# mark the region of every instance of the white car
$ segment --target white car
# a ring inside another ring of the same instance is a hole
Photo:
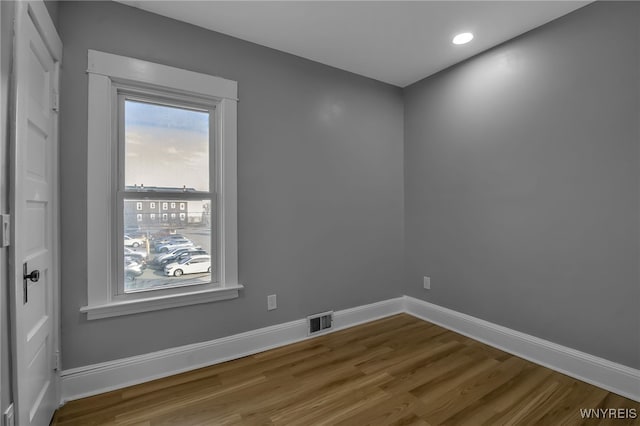
[[[130,236],[126,235],[124,235],[124,246],[127,247],[131,247],[136,248],[144,244],[145,242],[145,238],[134,238]]]
[[[164,269],[165,275],[170,276],[179,277],[184,274],[203,273],[211,273],[211,259],[209,255],[195,255],[197,256],[190,257],[183,260],[178,263],[173,263],[166,265]]]

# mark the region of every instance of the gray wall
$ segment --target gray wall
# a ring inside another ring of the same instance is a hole
[[[595,3],[405,89],[405,208],[406,294],[633,367],[640,368],[639,173],[640,3]],[[422,290],[423,275],[431,275],[432,291]]]
[[[403,101],[400,89],[332,68],[115,3],[91,2],[62,2],[59,8],[59,27],[64,46],[61,98],[62,306],[62,360],[65,369],[206,340],[300,318],[318,311],[347,308],[401,295],[402,286],[403,213]],[[239,84],[238,158],[239,262],[240,281],[247,286],[240,299],[88,322],[78,309],[87,303],[86,183],[87,129],[87,49],[94,49],[166,64],[236,80]],[[277,293],[279,309],[266,312],[266,296]]]

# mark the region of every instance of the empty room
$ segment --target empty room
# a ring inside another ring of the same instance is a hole
[[[0,10],[0,426],[143,425],[640,425],[640,1],[4,1]]]

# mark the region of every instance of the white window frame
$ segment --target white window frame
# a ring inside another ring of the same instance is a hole
[[[237,298],[243,286],[238,283],[237,228],[237,82],[213,76],[89,49],[88,56],[89,94],[88,111],[88,171],[87,182],[88,304],[80,309],[89,320]],[[133,294],[130,298],[117,293],[118,273],[114,247],[120,240],[113,232],[113,223],[122,212],[116,208],[117,202],[114,186],[119,172],[113,168],[115,161],[104,161],[117,153],[117,115],[113,104],[117,101],[116,91],[119,84],[134,85],[138,87],[178,95],[197,97],[214,103],[216,110],[214,126],[217,154],[214,165],[217,200],[217,222],[211,225],[217,227],[218,282],[216,288],[183,287],[169,294],[159,290]]]

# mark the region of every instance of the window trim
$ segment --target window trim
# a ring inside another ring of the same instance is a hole
[[[87,240],[88,248],[87,276],[88,304],[79,310],[86,313],[88,320],[236,298],[243,286],[238,283],[237,230],[237,82],[213,76],[159,64],[92,50],[88,50],[89,95],[88,104]],[[217,134],[219,155],[215,159],[214,171],[218,188],[217,214],[219,262],[218,269],[218,287],[206,290],[185,288],[184,292],[168,295],[156,295],[150,291],[148,297],[123,299],[116,294],[117,283],[113,248],[119,239],[112,232],[113,215],[122,214],[116,208],[117,198],[113,189],[117,181],[117,172],[113,169],[114,157],[118,151],[114,146],[117,121],[113,108],[113,93],[118,84],[134,85],[139,87],[214,101],[218,111],[213,131]]]

